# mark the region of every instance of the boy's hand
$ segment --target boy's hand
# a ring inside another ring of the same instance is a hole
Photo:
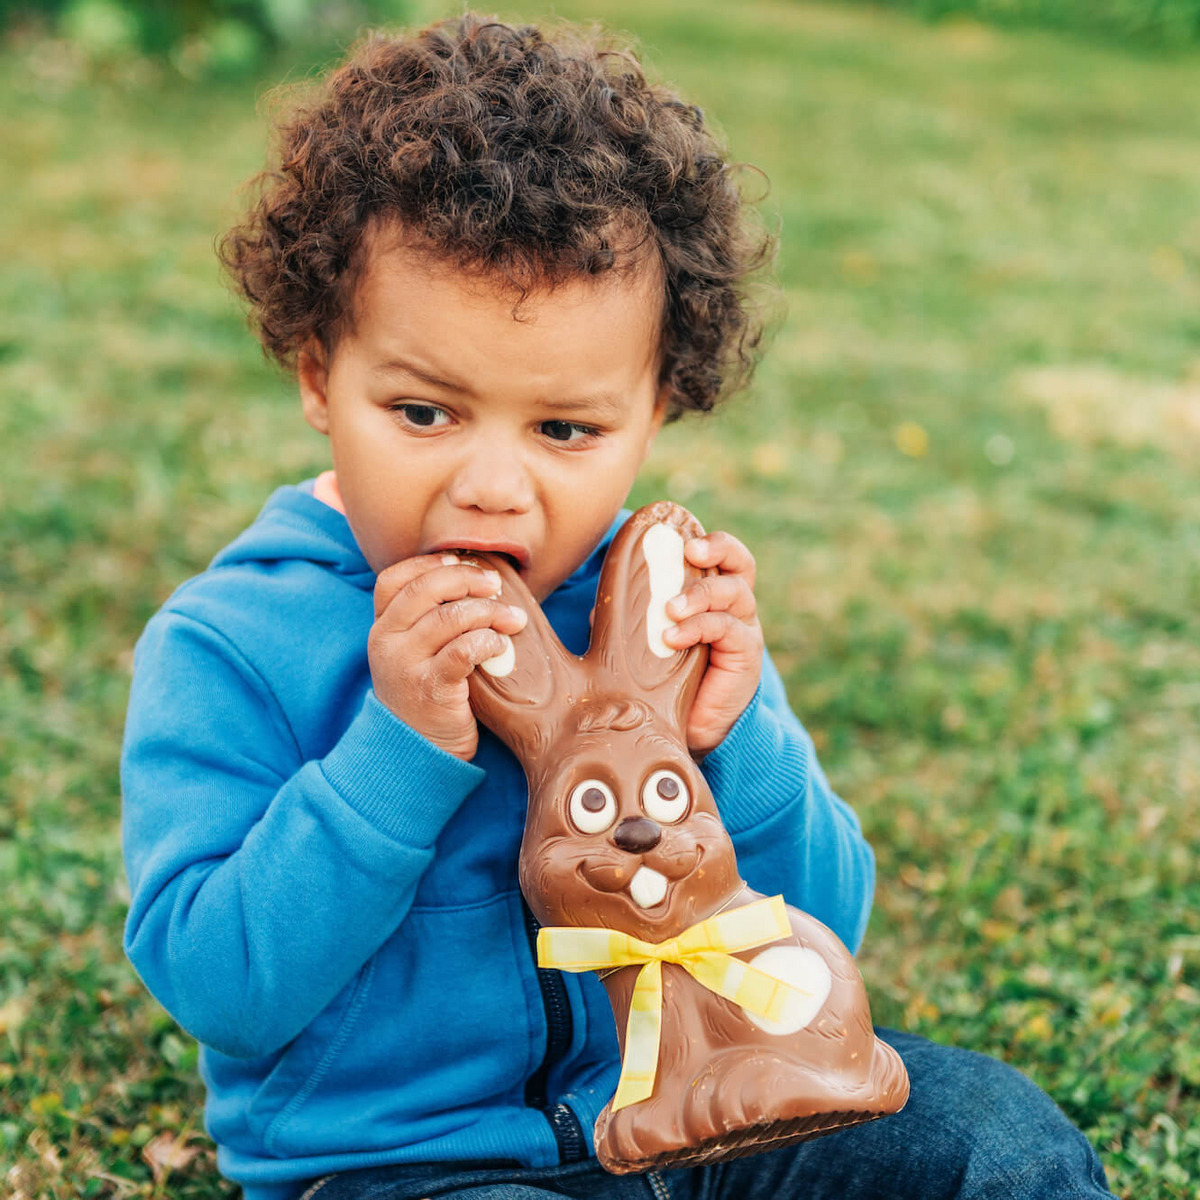
[[[368,656],[375,694],[400,720],[440,748],[469,762],[478,746],[478,729],[469,703],[467,679],[477,664],[504,651],[503,635],[516,634],[527,622],[527,613],[499,601],[500,575],[447,554],[430,554],[404,560],[380,572],[374,590],[375,620],[368,639]]]
[[[716,532],[685,543],[685,558],[699,568],[717,568],[718,573],[701,579],[667,604],[668,615],[678,623],[663,634],[665,643],[680,651],[698,643],[709,643],[710,659],[692,708],[687,727],[688,750],[698,758],[714,749],[727,735],[756,692],[760,680],[764,639],[753,591],[756,565],[752,553],[739,541],[728,533]]]

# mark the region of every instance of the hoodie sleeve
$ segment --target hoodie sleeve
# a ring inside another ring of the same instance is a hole
[[[272,1053],[290,1041],[329,1003],[404,919],[441,828],[485,776],[481,769],[444,753],[401,723],[370,692],[340,739],[322,760],[304,762],[273,694],[228,638],[194,618],[164,611],[151,621],[137,648],[122,760],[123,844],[132,897],[124,941],[129,958],[152,993],[189,1033],[225,1055],[251,1057]]]
[[[874,856],[853,810],[834,794],[818,762],[811,739],[789,707],[782,681],[769,656],[765,655],[759,691],[723,742],[704,759],[701,767],[735,846],[742,875],[753,889],[769,894],[782,893],[787,901],[829,926],[854,953],[859,949],[866,927],[874,891]]]

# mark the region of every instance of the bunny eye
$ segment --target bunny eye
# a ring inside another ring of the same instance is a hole
[[[617,803],[611,787],[601,781],[590,779],[582,782],[573,789],[569,802],[570,819],[577,829],[584,833],[591,834],[603,832],[613,824],[617,814]]]
[[[676,823],[683,818],[688,809],[689,795],[686,785],[677,773],[667,770],[655,771],[646,781],[642,790],[643,811],[652,819],[664,824]]]

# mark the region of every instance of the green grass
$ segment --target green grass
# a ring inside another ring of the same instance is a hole
[[[867,0],[872,3],[884,4],[934,20],[965,16],[1015,27],[1037,27],[1068,31],[1089,38],[1120,39],[1157,50],[1193,48],[1200,37],[1200,2],[1196,0]]]
[[[1200,168],[1200,59],[1155,62],[1111,48],[960,23],[937,27],[881,10],[791,3],[558,3],[638,33],[651,61],[719,119],[739,157],[762,166],[773,183],[763,211],[781,226],[785,312],[754,390],[715,418],[666,430],[633,499],[673,496],[756,549],[767,636],[837,789],[856,806],[879,856],[878,898],[861,960],[878,1020],[1008,1059],[1044,1086],[1099,1146],[1117,1192],[1143,1200],[1192,1197],[1200,1171],[1200,837],[1194,816],[1200,794]],[[264,127],[254,110],[261,84],[191,85],[145,73],[87,83],[56,46],[36,43],[0,57],[0,506],[0,1192],[17,1197],[226,1196],[201,1130],[194,1046],[144,992],[119,951],[126,900],[119,853],[117,762],[132,643],[154,608],[251,518],[271,488],[326,466],[324,444],[303,425],[291,386],[264,365],[217,273],[211,242],[237,212],[236,186],[260,165]],[[170,1173],[159,1162],[171,1144],[196,1156]]]

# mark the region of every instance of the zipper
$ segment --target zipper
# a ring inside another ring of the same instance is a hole
[[[587,1144],[580,1124],[573,1110],[563,1102],[549,1103],[548,1078],[552,1066],[565,1055],[573,1036],[573,1023],[569,999],[561,973],[555,969],[535,967],[542,998],[546,1024],[546,1050],[542,1062],[525,1083],[525,1105],[541,1110],[553,1131],[559,1152],[560,1165],[587,1158]],[[539,924],[522,897],[522,906],[529,943],[536,965],[536,944]]]
[[[653,1171],[647,1173],[645,1177],[651,1192],[655,1200],[670,1200],[670,1194],[665,1180],[660,1173]]]
[[[564,1102],[558,1102],[542,1110],[554,1131],[559,1150],[560,1165],[582,1161],[588,1157],[588,1148],[580,1123],[573,1110]]]

